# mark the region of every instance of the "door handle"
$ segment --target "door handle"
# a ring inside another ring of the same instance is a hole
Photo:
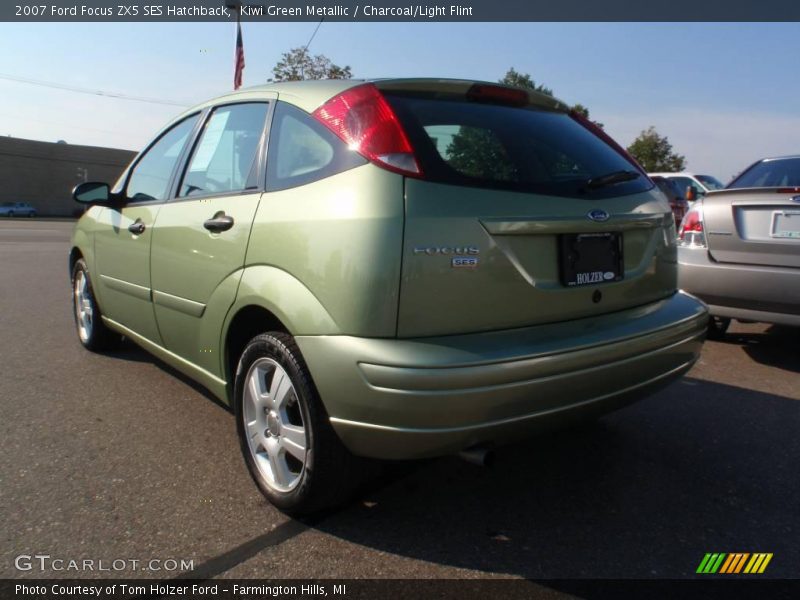
[[[203,225],[209,231],[217,233],[229,230],[234,225],[234,221],[233,217],[225,215],[224,211],[220,211],[211,218],[205,221]]]
[[[137,218],[135,222],[131,224],[128,228],[129,232],[134,233],[132,234],[138,235],[142,234],[146,229],[145,225],[142,220]]]

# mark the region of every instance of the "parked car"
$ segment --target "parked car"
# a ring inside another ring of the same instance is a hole
[[[724,189],[710,192],[688,212],[679,231],[679,273],[680,287],[698,296],[708,303],[713,318],[709,323],[709,336],[718,338],[725,334],[732,318],[751,321],[800,325],[800,156],[763,159],[750,166]]]
[[[673,179],[657,175],[650,175],[650,177],[659,189],[668,198],[673,214],[677,231],[680,224],[688,209],[688,203],[680,189],[678,183]]]
[[[703,197],[710,191],[721,189],[725,187],[724,184],[711,175],[696,174],[688,172],[680,172],[676,173],[651,173],[650,177],[662,177],[674,181],[678,186],[682,194],[690,204]]]
[[[433,79],[341,80],[273,84],[224,96],[181,114],[137,157],[112,189],[100,182],[78,185],[74,198],[91,206],[74,229],[70,258],[75,320],[80,343],[93,352],[109,348],[125,336],[202,384],[234,410],[243,455],[254,481],[272,503],[291,514],[307,513],[345,500],[364,473],[365,459],[413,459],[469,450],[473,456],[565,420],[602,414],[648,394],[683,375],[697,360],[706,330],[707,310],[700,300],[677,290],[677,246],[670,211],[648,178],[604,132],[553,98],[530,91],[481,82]]]
[[[36,209],[28,203],[22,202],[2,202],[0,205],[0,216],[9,217],[35,217],[37,213]]]

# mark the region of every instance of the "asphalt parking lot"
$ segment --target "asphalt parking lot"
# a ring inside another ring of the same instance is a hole
[[[391,467],[357,502],[307,523],[291,520],[266,503],[251,482],[239,452],[232,415],[203,390],[128,342],[114,355],[96,356],[81,349],[73,330],[67,269],[70,222],[0,221],[0,440],[0,540],[0,577],[56,577],[64,573],[16,570],[16,555],[42,553],[66,559],[193,559],[195,576],[298,578],[659,577],[691,577],[706,552],[774,552],[768,572],[772,577],[800,577],[800,350],[797,329],[734,323],[726,342],[708,342],[699,363],[683,381],[648,399],[587,426],[499,450],[494,467],[485,470],[452,457]],[[137,570],[118,573],[73,573],[69,576],[164,577],[180,574]]]

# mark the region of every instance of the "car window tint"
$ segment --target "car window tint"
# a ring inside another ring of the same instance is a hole
[[[695,182],[691,179],[686,177],[675,177],[671,180],[675,181],[682,193],[681,195],[685,196],[687,188],[690,187],[694,188],[696,195],[701,195],[705,194],[705,190],[704,190]]]
[[[704,175],[696,175],[695,177],[705,185],[708,189],[712,190],[723,189],[724,185],[718,180],[712,176]]]
[[[195,115],[184,120],[165,133],[141,158],[134,167],[129,178],[126,193],[127,198],[135,201],[144,200],[165,200],[168,194],[168,188],[171,176],[178,160],[198,117]]]
[[[366,163],[366,159],[346,147],[343,141],[315,119],[301,110],[285,103],[278,102],[271,128],[267,165],[267,190],[285,189],[309,183]]]
[[[256,180],[250,176],[258,166],[256,160],[268,110],[268,103],[249,103],[220,107],[215,110],[205,125],[202,133],[194,149],[178,193],[182,197],[194,195],[234,192],[257,186]]]
[[[587,188],[586,184],[589,179],[620,171],[637,171],[636,166],[594,133],[565,113],[532,107],[519,107],[471,101],[460,96],[441,93],[407,92],[393,92],[384,94],[400,120],[413,146],[425,178],[433,181],[473,187],[489,187],[565,196],[586,196],[621,195],[643,191],[653,186],[645,176],[598,189]]]
[[[747,170],[731,183],[728,187],[733,188],[766,187],[793,187],[800,186],[800,158],[787,158],[785,159],[774,159],[761,161]]]

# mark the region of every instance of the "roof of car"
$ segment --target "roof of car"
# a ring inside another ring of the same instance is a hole
[[[273,82],[241,89],[218,97],[192,107],[180,115],[177,120],[210,106],[233,102],[280,97],[282,101],[286,101],[299,107],[308,112],[312,112],[327,100],[349,88],[366,83],[374,83],[381,87],[401,87],[410,89],[421,88],[434,90],[439,89],[467,88],[475,84],[503,85],[496,82],[488,82],[477,80],[442,78],[376,78],[374,79],[341,79],[309,80],[286,82]],[[545,105],[558,110],[568,110],[569,106],[555,97],[543,94],[534,90],[527,90],[532,103]]]
[[[800,158],[800,155],[787,155],[785,156],[769,157],[761,159],[761,160],[757,162],[760,162],[790,159],[796,159]]]

